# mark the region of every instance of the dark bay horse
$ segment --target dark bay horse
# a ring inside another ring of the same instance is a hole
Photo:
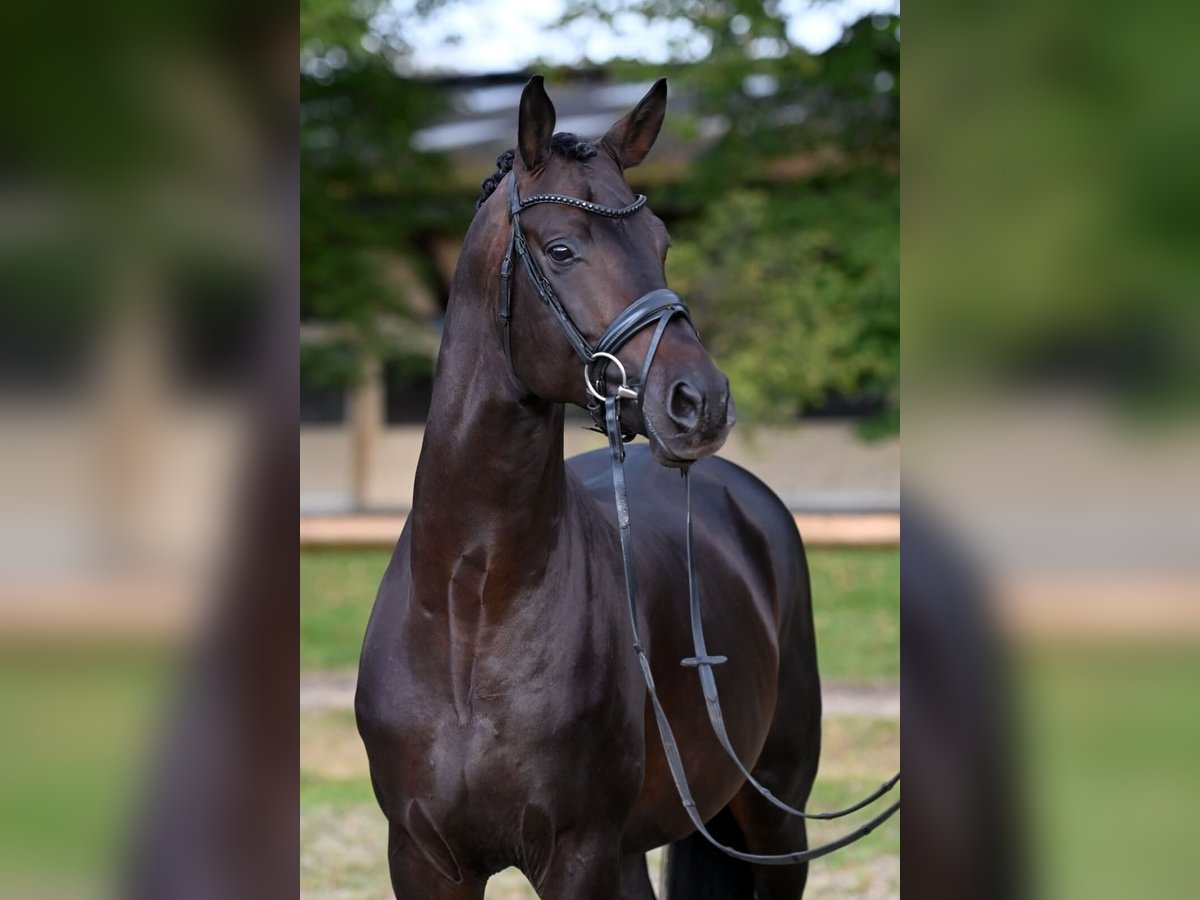
[[[622,171],[643,162],[666,114],[663,79],[598,142],[554,132],[555,112],[538,76],[525,87],[520,105],[517,149],[504,157],[469,230],[453,283],[411,513],[380,587],[362,653],[355,709],[378,801],[389,822],[388,860],[395,895],[403,900],[480,900],[489,875],[511,865],[523,871],[544,900],[653,900],[644,853],[670,843],[669,896],[675,900],[797,900],[803,892],[807,866],[757,867],[723,855],[698,838],[677,797],[633,649],[607,450],[563,460],[564,405],[589,403],[580,362],[531,278],[512,278],[510,319],[502,328],[499,273],[516,228],[503,185],[511,179],[510,197],[557,196],[520,214],[529,252],[580,333],[594,342],[635,299],[664,288],[668,235],[662,222],[636,201]],[[820,749],[820,692],[805,554],[791,514],[753,475],[716,456],[736,418],[728,385],[683,315],[634,334],[615,354],[630,373],[642,372],[652,341],[659,339],[637,403],[624,404],[622,426],[648,437],[648,444],[629,448],[626,464],[640,606],[639,630],[676,735],[700,815],[723,843],[762,854],[806,847],[804,820],[783,814],[750,788],[712,735],[695,673],[679,664],[691,651],[683,525],[685,489],[677,468],[690,467],[698,574],[710,651],[730,658],[716,670],[732,744],[758,780],[787,803],[803,809],[816,772]]]

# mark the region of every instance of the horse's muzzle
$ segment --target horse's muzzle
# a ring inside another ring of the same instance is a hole
[[[713,366],[712,375],[708,378],[692,376],[676,379],[669,387],[659,403],[646,410],[645,420],[652,451],[657,461],[664,465],[678,467],[716,453],[723,445],[736,420],[736,409],[730,393],[728,379]]]

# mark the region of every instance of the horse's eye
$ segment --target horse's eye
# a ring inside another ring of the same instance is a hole
[[[548,253],[553,260],[560,263],[569,261],[574,255],[572,250],[564,244],[558,244],[550,247]]]

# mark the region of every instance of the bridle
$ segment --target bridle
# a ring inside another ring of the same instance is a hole
[[[514,173],[510,173],[507,188],[511,237],[500,271],[500,323],[504,353],[515,381],[527,393],[532,393],[516,371],[511,346],[513,256],[519,258],[541,302],[550,310],[568,342],[583,362],[590,409],[596,428],[608,437],[627,598],[635,650],[642,670],[671,775],[683,805],[695,828],[715,847],[730,856],[759,865],[798,864],[827,855],[870,834],[901,807],[898,800],[857,829],[821,846],[789,853],[768,855],[747,853],[719,842],[710,834],[692,796],[679,749],[656,689],[648,658],[639,636],[632,535],[624,470],[625,444],[634,436],[620,431],[620,404],[623,399],[642,403],[650,367],[666,326],[677,315],[692,323],[686,303],[674,292],[662,287],[644,294],[617,315],[593,345],[576,326],[531,253],[519,221],[520,212],[536,204],[551,203],[578,208],[593,214],[619,219],[629,218],[644,206],[647,198],[640,193],[630,205],[616,209],[561,194],[539,194],[520,200]],[[726,662],[728,658],[708,654],[703,631],[692,536],[691,493],[689,468],[680,469],[686,485],[686,549],[690,611],[694,656],[681,661],[681,665],[697,668],[711,725],[721,746],[751,786],[764,798],[785,813],[809,819],[837,819],[861,809],[888,793],[900,780],[899,772],[866,798],[844,809],[826,813],[810,813],[790,807],[755,779],[733,748],[724,723],[713,667]],[[631,386],[616,353],[635,333],[657,322],[638,380]],[[604,394],[609,363],[617,365],[621,382],[613,395]]]
[[[501,295],[499,317],[504,352],[512,375],[524,392],[532,393],[517,371],[511,349],[512,295],[511,279],[514,256],[522,262],[529,280],[543,305],[549,309],[568,343],[584,364],[584,375],[589,397],[588,407],[597,430],[605,431],[602,409],[608,364],[615,364],[622,375],[618,393],[624,399],[641,401],[651,365],[664,331],[673,317],[680,316],[691,325],[691,317],[686,303],[674,292],[665,288],[654,289],[641,296],[616,316],[593,345],[577,327],[531,253],[520,223],[521,212],[537,204],[559,204],[614,219],[626,219],[645,206],[646,197],[640,193],[629,206],[615,208],[560,194],[539,194],[520,200],[514,172],[506,180],[511,232],[509,245],[500,268]],[[616,357],[617,352],[638,332],[657,322],[638,380],[631,386],[628,382],[624,367]],[[626,433],[623,437],[629,441],[634,435]]]

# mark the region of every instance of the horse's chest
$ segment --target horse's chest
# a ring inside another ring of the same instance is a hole
[[[424,685],[408,682],[415,696],[392,705],[384,744],[371,755],[380,760],[403,760],[403,793],[447,810],[470,809],[480,821],[494,818],[500,822],[532,801],[543,807],[574,808],[592,788],[634,798],[640,783],[643,757],[640,695],[629,690],[629,674],[620,663],[575,656],[546,655],[529,650],[518,656],[480,657],[474,664],[470,687],[465,696],[455,696],[445,682]]]
[[[619,623],[578,615],[587,604],[564,601],[532,618],[469,630],[460,619],[452,629],[414,617],[396,629],[404,636],[399,645],[373,656],[360,679],[360,724],[371,761],[373,778],[388,817],[426,845],[437,848],[443,835],[454,857],[473,857],[478,868],[514,863],[516,848],[539,844],[538,834],[553,834],[599,815],[620,822],[634,806],[643,779],[643,693]]]
[[[591,709],[568,709],[539,702],[538,690],[526,696],[479,699],[466,721],[448,713],[391,730],[392,751],[378,745],[373,757],[400,763],[401,778],[376,778],[387,783],[392,800],[388,817],[401,823],[434,860],[442,848],[461,865],[487,872],[521,862],[553,845],[553,835],[598,815],[620,821],[632,809],[641,786],[643,758],[639,735]]]
[[[438,777],[440,788],[450,789],[453,781],[477,798],[485,799],[509,795],[545,794],[568,789],[577,791],[580,774],[602,762],[612,764],[613,754],[623,747],[640,755],[640,717],[618,682],[604,673],[593,673],[596,682],[573,681],[568,671],[533,679],[516,664],[506,667],[481,666],[464,716],[444,714],[430,736],[430,760],[433,768],[446,770]]]

